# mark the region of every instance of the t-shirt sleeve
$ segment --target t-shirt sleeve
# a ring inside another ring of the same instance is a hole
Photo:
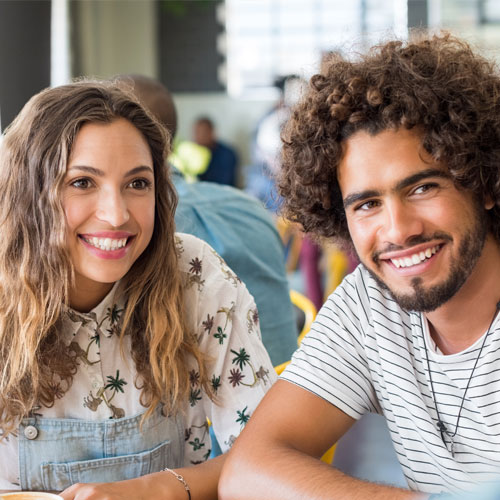
[[[213,400],[206,394],[199,382],[199,375],[194,367],[190,372],[191,392],[186,418],[185,465],[191,465],[206,460],[210,452],[210,443],[206,421],[208,417],[223,453],[228,450],[245,425],[260,401],[277,377],[268,355],[261,341],[258,312],[253,299],[244,285],[216,252],[204,242],[196,257],[191,257],[187,272],[186,305],[191,315],[200,348],[205,355],[209,382],[215,396]]]
[[[366,353],[365,334],[369,321],[357,281],[360,273],[355,273],[346,279],[328,299],[320,310],[309,332],[292,358],[292,362],[283,373],[281,378],[304,388],[331,403],[353,418],[358,419],[365,413],[378,411],[379,406],[377,402],[371,377]]]

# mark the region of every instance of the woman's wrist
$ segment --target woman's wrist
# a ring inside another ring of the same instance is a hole
[[[169,472],[172,476],[176,478],[176,480],[180,482],[185,490],[186,491],[188,500],[191,500],[191,492],[188,484],[182,475],[173,470],[169,468],[165,468],[164,470],[165,472]]]

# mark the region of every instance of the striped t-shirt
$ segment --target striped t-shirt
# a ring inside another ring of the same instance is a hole
[[[355,419],[368,412],[382,413],[386,418],[394,446],[410,489],[424,492],[457,491],[470,489],[472,484],[498,478],[500,471],[500,322],[498,315],[491,327],[467,392],[454,441],[454,457],[441,439],[427,365],[425,345],[427,349],[437,405],[441,419],[452,435],[455,431],[458,414],[465,388],[484,339],[484,335],[467,349],[459,353],[445,356],[434,351],[423,314],[402,310],[387,291],[382,289],[361,265],[348,276],[322,307],[312,327],[282,378],[315,393]]]

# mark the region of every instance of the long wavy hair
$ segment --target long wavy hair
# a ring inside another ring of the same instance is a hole
[[[174,236],[174,214],[178,200],[165,161],[169,140],[168,134],[155,118],[142,108],[133,95],[113,82],[82,81],[40,92],[28,102],[6,132],[0,151],[0,299],[0,426],[3,438],[8,436],[35,405],[52,406],[60,388],[67,391],[77,369],[77,361],[69,353],[59,334],[63,305],[69,303],[69,291],[75,277],[66,244],[65,221],[61,193],[68,160],[78,132],[85,123],[110,123],[119,118],[125,118],[143,134],[150,148],[154,165],[155,191],[155,221],[151,242],[120,283],[126,302],[120,338],[127,334],[131,335],[132,357],[141,380],[141,403],[147,408],[146,417],[161,402],[168,412],[175,412],[186,399],[189,391],[187,357],[194,357],[198,364],[204,387],[208,388],[203,359],[194,336],[186,327],[181,276],[178,267]]]
[[[415,129],[421,137],[423,147],[435,160],[446,164],[457,186],[472,191],[480,202],[490,198],[496,205],[486,213],[492,234],[500,241],[500,79],[496,66],[474,52],[468,44],[444,32],[428,39],[418,35],[412,42],[393,41],[377,46],[356,60],[347,60],[337,53],[331,57],[320,74],[313,76],[307,93],[292,114],[283,134],[283,165],[279,181],[279,191],[284,200],[282,210],[286,217],[301,224],[305,231],[344,243],[351,243],[336,171],[343,154],[343,142],[359,130],[374,134],[387,129]]]

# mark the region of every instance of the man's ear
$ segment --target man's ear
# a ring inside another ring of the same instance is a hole
[[[495,203],[490,195],[489,194],[485,196],[484,201],[484,206],[486,210],[491,210],[495,205]]]

